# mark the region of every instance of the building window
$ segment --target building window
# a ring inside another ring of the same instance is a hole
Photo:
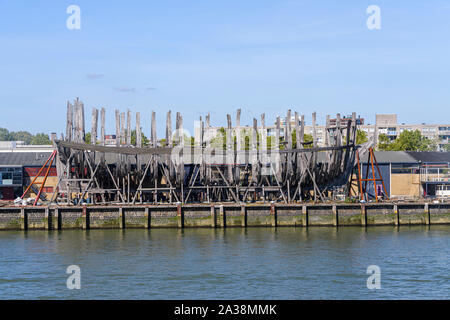
[[[388,130],[387,134],[391,136],[396,136],[397,134],[396,127],[389,127]]]
[[[10,168],[2,167],[4,168],[0,168],[0,186],[3,186],[22,185],[22,168]]]
[[[419,169],[418,165],[410,164],[401,164],[395,163],[397,164],[391,164],[391,173],[396,174],[417,174],[419,173]]]

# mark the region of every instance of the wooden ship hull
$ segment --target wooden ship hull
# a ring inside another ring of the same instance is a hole
[[[304,142],[304,116],[295,112],[293,124],[287,120],[282,128],[279,116],[276,123],[275,133],[269,140],[265,120],[265,114],[261,115],[261,125],[254,118],[252,127],[240,127],[240,109],[236,115],[236,124],[232,126],[231,116],[227,114],[227,126],[217,135],[217,130],[211,127],[209,113],[203,122],[200,116],[197,139],[190,139],[184,136],[182,116],[177,112],[175,129],[172,133],[171,111],[167,112],[165,141],[158,143],[156,132],[156,116],[152,111],[150,142],[144,147],[140,122],[140,114],[136,112],[136,124],[134,138],[131,126],[131,112],[121,113],[116,109],[116,146],[105,146],[105,108],[100,111],[100,140],[97,139],[98,119],[99,112],[94,107],[92,115],[91,142],[85,143],[84,104],[77,99],[73,104],[68,101],[66,136],[56,141],[57,151],[58,186],[53,198],[57,203],[78,204],[84,201],[92,203],[179,203],[277,201],[288,203],[307,200],[326,201],[334,188],[347,186],[355,162],[357,122],[355,112],[350,119],[341,120],[338,113],[335,125],[331,126],[327,115],[325,147],[318,147],[316,135],[316,113],[312,116],[313,142]],[[286,119],[291,119],[291,110],[287,111]],[[285,138],[281,137],[282,129]]]

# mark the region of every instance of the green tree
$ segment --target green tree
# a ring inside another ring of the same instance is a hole
[[[365,131],[361,130],[357,130],[356,143],[358,145],[362,144],[368,141],[367,133]]]
[[[33,137],[34,136],[30,133],[26,131],[20,131],[16,132],[10,132],[11,140],[18,141],[24,141],[25,144],[31,144]]]
[[[391,146],[390,147],[391,142],[389,138],[386,134],[380,134],[378,137],[378,149],[384,151],[389,151]]]
[[[141,138],[142,146],[145,147],[149,145],[149,140],[141,130]],[[132,130],[131,135],[131,143],[132,145],[136,145],[136,130]]]
[[[211,139],[211,146],[214,148],[222,149],[226,149],[226,130],[222,127],[218,129],[217,134],[215,137]]]
[[[306,149],[313,148],[313,136],[309,134],[304,134],[303,139],[303,143],[304,143],[303,147]],[[292,130],[292,148],[296,148],[297,139],[296,134],[296,129]]]
[[[365,131],[361,130],[358,129],[356,135],[356,144],[359,145],[364,143],[368,141],[367,133]],[[342,144],[345,145],[346,143],[346,135],[342,136]]]
[[[378,149],[386,151],[432,151],[436,150],[437,145],[435,140],[426,138],[427,137],[422,136],[419,130],[410,131],[405,129],[395,140],[391,141],[388,136],[384,134],[380,134],[379,137]]]
[[[32,145],[51,145],[51,142],[48,134],[42,133],[37,133],[33,138],[31,142]]]
[[[85,136],[84,140],[86,144],[91,144],[91,133],[89,132],[85,134]]]
[[[0,128],[0,141],[11,141],[11,137],[9,132],[8,130],[4,128]]]

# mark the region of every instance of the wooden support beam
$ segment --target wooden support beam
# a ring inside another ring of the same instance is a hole
[[[116,145],[117,147],[120,146],[121,129],[120,114],[119,110],[116,109],[115,111],[116,127]]]
[[[137,112],[136,115],[136,146],[139,148],[143,147],[142,146],[142,134],[140,120],[140,112]],[[139,169],[139,166],[138,167]]]
[[[127,113],[127,117],[126,134],[126,143],[129,147],[131,144],[131,112],[128,108]]]
[[[126,136],[125,127],[125,113],[121,113],[120,116],[120,143],[121,145],[126,143],[125,134]]]
[[[72,141],[73,127],[73,106],[68,100],[67,105],[67,113],[66,132],[66,141]]]
[[[157,146],[157,137],[156,120],[156,115],[155,111],[152,111],[151,120],[151,143],[153,148],[156,148]]]
[[[104,146],[105,144],[105,134],[106,136],[105,130],[106,112],[105,108],[101,108],[101,113],[100,111],[101,119],[101,130],[100,134],[101,134],[100,138],[100,142],[101,146]]]
[[[97,137],[98,121],[98,110],[95,108],[92,109],[92,113],[91,132],[91,139],[90,143],[93,145],[96,145],[97,141]]]

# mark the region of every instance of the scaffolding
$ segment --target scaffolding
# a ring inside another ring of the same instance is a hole
[[[100,141],[97,137],[99,111],[93,107],[90,140],[86,143],[84,104],[77,98],[73,104],[68,101],[66,135],[55,142],[58,151],[56,164],[58,173],[57,195],[55,199],[58,203],[77,204],[82,202],[101,203],[145,203],[234,202],[277,201],[287,203],[299,201],[327,201],[337,187],[346,186],[355,163],[357,122],[356,113],[352,113],[352,118],[343,120],[338,113],[334,124],[330,125],[330,116],[327,116],[325,146],[317,147],[316,113],[312,113],[312,141],[305,141],[305,117],[295,111],[293,121],[285,121],[282,128],[280,116],[276,121],[275,135],[269,137],[265,122],[265,114],[261,115],[259,127],[257,119],[253,119],[253,127],[240,126],[241,109],[237,110],[235,123],[232,127],[231,115],[227,114],[227,126],[219,131],[211,127],[210,114],[206,115],[204,122],[201,116],[195,137],[186,137],[183,128],[183,119],[180,113],[176,113],[175,128],[172,132],[171,110],[166,113],[166,138],[158,141],[156,131],[156,114],[152,111],[150,139],[145,147],[140,122],[140,113],[136,113],[136,125],[133,131],[131,125],[132,112],[115,111],[116,144],[108,147],[105,142],[105,108],[100,110]],[[291,119],[292,111],[288,110],[285,119]],[[284,138],[279,134],[284,130]]]

